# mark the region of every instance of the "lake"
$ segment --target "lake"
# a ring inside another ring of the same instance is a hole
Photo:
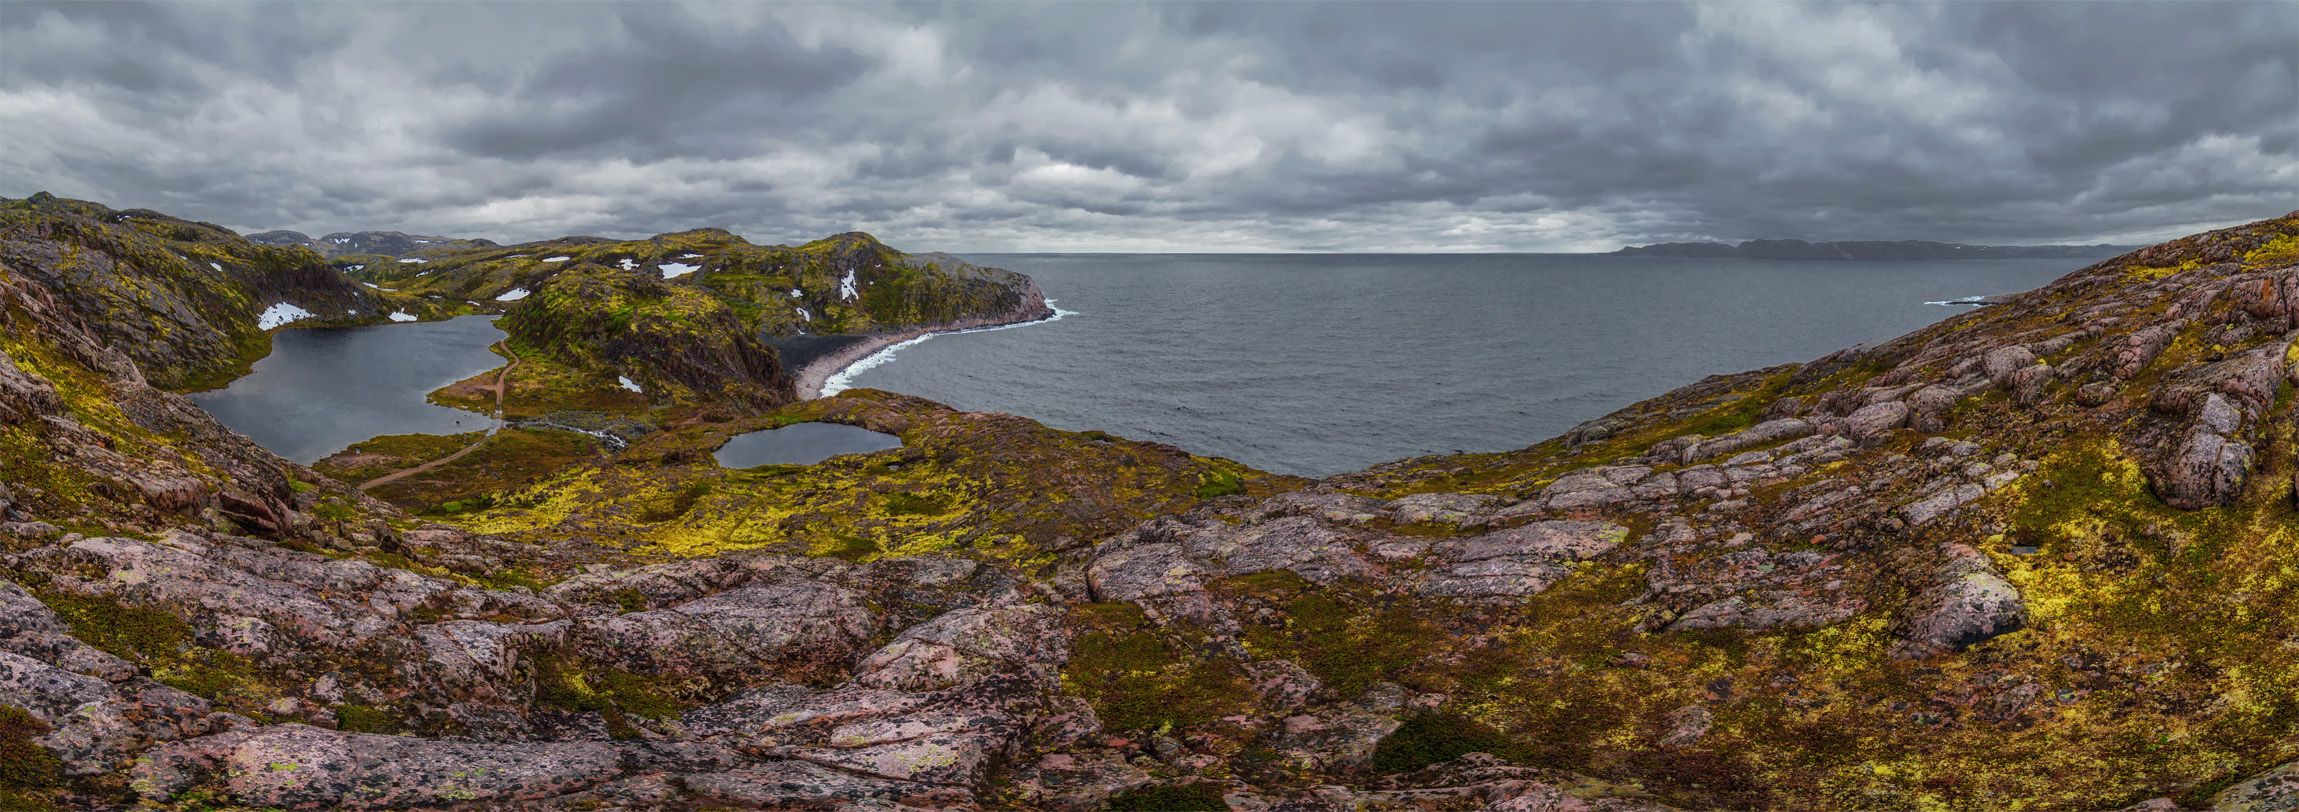
[[[714,457],[722,467],[745,468],[771,464],[810,465],[837,455],[867,453],[902,447],[902,442],[897,436],[843,424],[810,422],[737,435],[714,453]]]
[[[228,426],[283,457],[307,464],[376,435],[417,433],[452,434],[492,426],[490,417],[426,402],[429,392],[504,364],[488,347],[505,336],[492,324],[492,316],[466,316],[442,321],[352,328],[283,330],[273,335],[273,353],[253,365],[253,372],[220,389],[188,396]]]

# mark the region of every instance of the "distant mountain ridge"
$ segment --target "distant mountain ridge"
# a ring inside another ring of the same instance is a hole
[[[469,239],[430,235],[409,234],[396,231],[368,231],[331,233],[316,239],[300,232],[289,230],[274,230],[245,235],[248,241],[271,245],[308,247],[325,257],[357,255],[377,255],[394,257],[437,249],[496,247],[496,243],[483,239]]]
[[[1642,256],[1795,260],[1908,260],[2053,258],[2086,259],[2110,257],[2130,251],[2131,247],[2105,244],[2083,245],[1976,245],[1916,240],[1811,242],[1791,239],[1783,240],[1747,240],[1736,245],[1714,242],[1664,243],[1642,246],[1626,246],[1612,253],[1619,255]]]

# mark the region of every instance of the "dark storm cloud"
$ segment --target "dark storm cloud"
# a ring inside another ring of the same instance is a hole
[[[1920,238],[1982,242],[2143,241],[2299,207],[2299,7],[2286,3],[1660,4],[1656,3],[1052,5],[0,4],[0,195],[46,190],[252,228],[393,228],[511,239],[725,227],[768,241],[865,228],[907,247],[970,250],[1592,250],[1665,239]]]

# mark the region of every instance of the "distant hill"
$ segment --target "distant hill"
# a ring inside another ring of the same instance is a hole
[[[263,244],[308,247],[326,257],[357,255],[399,256],[437,249],[494,247],[497,243],[482,239],[467,239],[428,235],[417,235],[394,231],[337,232],[315,239],[300,232],[285,230],[275,230],[246,235],[249,241]]]
[[[2021,246],[1973,245],[1914,240],[1811,242],[1800,240],[1750,240],[1735,245],[1712,242],[1672,243],[1623,247],[1613,254],[1636,256],[1794,260],[1916,260],[2043,258],[2099,259],[2126,253],[2131,247],[2102,244]]]

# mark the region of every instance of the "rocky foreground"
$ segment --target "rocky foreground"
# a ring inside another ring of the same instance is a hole
[[[1518,452],[1412,459],[1316,483],[1273,477],[1176,449],[866,392],[735,415],[631,407],[655,428],[611,455],[569,455],[517,483],[472,475],[451,508],[411,500],[415,515],[261,451],[162,390],[90,310],[0,252],[0,782],[0,807],[763,809],[2288,809],[2299,805],[2299,420],[2293,405],[2299,331],[2299,214],[2146,248],[1894,341],[1797,365],[1709,379]],[[736,431],[800,420],[847,421],[902,435],[905,449],[802,467],[722,471],[706,453]]]

